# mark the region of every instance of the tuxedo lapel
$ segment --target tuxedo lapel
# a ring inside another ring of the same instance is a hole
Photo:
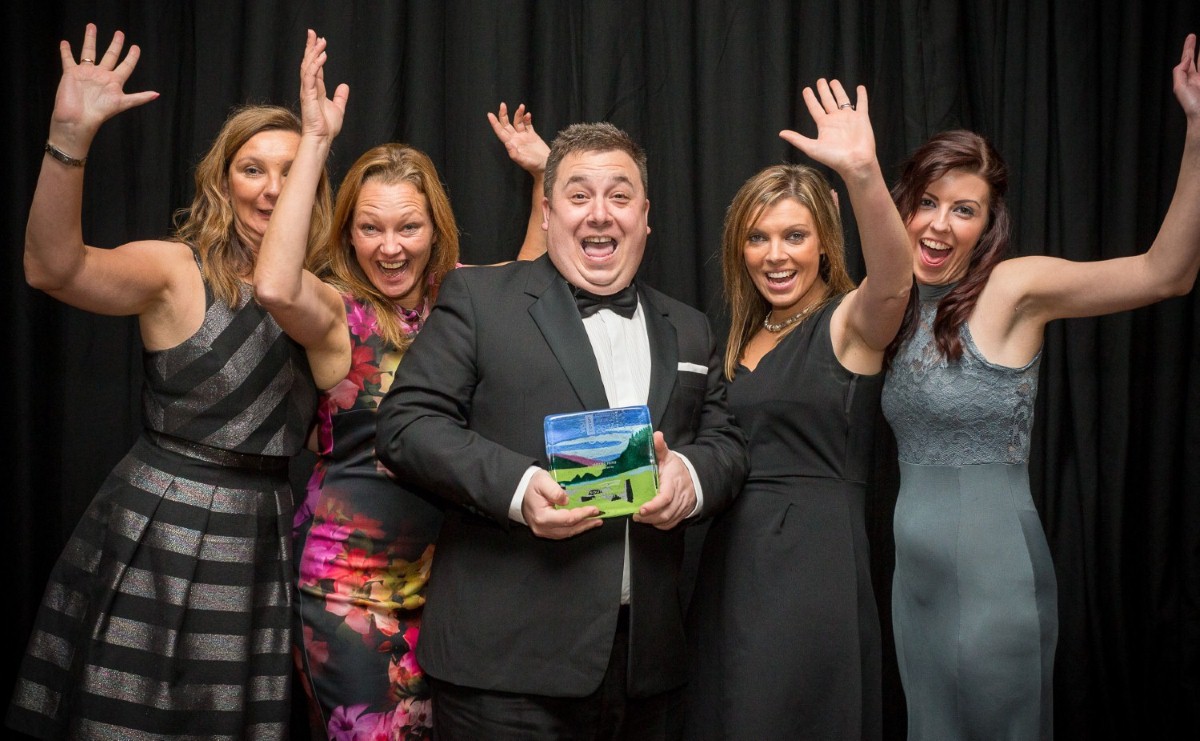
[[[639,290],[640,298],[645,317],[651,356],[651,377],[648,401],[652,421],[656,429],[659,421],[663,418],[678,374],[678,341],[675,328],[667,318],[666,313],[657,307],[646,290]]]
[[[543,255],[534,265],[525,291],[536,299],[528,310],[559,363],[585,409],[603,409],[609,406],[603,384],[591,344],[566,281],[562,278],[547,257]]]

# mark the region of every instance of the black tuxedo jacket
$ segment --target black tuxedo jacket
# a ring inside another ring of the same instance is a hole
[[[402,363],[378,414],[377,455],[401,480],[462,506],[449,508],[435,551],[416,655],[425,671],[436,678],[461,685],[499,691],[565,697],[584,697],[599,688],[610,656],[620,599],[626,518],[613,519],[598,528],[567,540],[544,540],[507,516],[517,486],[529,465],[547,466],[542,420],[550,414],[607,408],[608,403],[594,354],[568,286],[546,256],[534,261],[454,270],[442,284],[438,302]],[[702,482],[705,515],[727,505],[739,490],[747,468],[746,440],[728,412],[715,342],[705,315],[652,289],[638,285],[653,359],[648,403],[654,428],[664,433],[668,446],[688,457]],[[686,663],[679,586],[684,527],[667,532],[629,521],[631,580],[629,693],[638,697],[678,687],[685,681]]]

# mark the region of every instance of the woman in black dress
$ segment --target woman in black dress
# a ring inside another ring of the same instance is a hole
[[[771,166],[745,183],[728,208],[722,246],[725,289],[733,317],[725,360],[730,406],[750,441],[751,469],[740,497],[712,522],[705,541],[690,618],[693,670],[688,689],[687,739],[877,739],[881,733],[880,632],[870,577],[864,514],[865,485],[881,386],[883,354],[901,322],[912,280],[904,229],[877,163],[865,89],[859,86],[857,109],[837,82],[818,82],[819,101],[810,88],[803,93],[819,132],[815,141],[790,131],[780,134],[804,153],[835,170],[845,181],[860,228],[868,275],[856,289],[846,271],[840,218],[827,181],[814,169],[798,165]]]

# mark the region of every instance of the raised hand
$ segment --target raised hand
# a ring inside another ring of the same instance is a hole
[[[1189,120],[1200,122],[1200,74],[1197,70],[1196,48],[1197,44],[1197,34],[1189,34],[1185,40],[1180,63],[1173,70],[1173,86],[1174,92]]]
[[[633,517],[634,521],[652,525],[662,530],[672,529],[690,515],[696,506],[696,494],[690,472],[679,456],[670,451],[661,432],[655,432],[653,438],[659,473],[659,490],[655,497],[641,507]]]
[[[549,147],[535,130],[532,123],[532,114],[526,110],[524,105],[520,103],[510,123],[508,116],[506,104],[501,101],[497,114],[488,112],[487,117],[497,137],[504,145],[511,159],[526,171],[535,175],[544,171],[549,151]]]
[[[68,41],[59,42],[63,73],[57,90],[51,122],[51,136],[57,139],[56,144],[65,145],[77,144],[84,147],[84,151],[68,151],[73,156],[82,157],[93,136],[103,122],[119,113],[158,98],[159,94],[153,91],[125,94],[123,87],[135,68],[140,55],[140,48],[135,45],[130,47],[125,57],[120,59],[125,37],[121,31],[116,31],[105,53],[97,59],[96,43],[97,27],[89,22],[86,28],[78,63]]]
[[[813,139],[790,130],[779,132],[781,137],[813,159],[832,168],[844,177],[862,167],[874,167],[876,162],[875,141],[869,118],[869,109],[866,88],[861,85],[857,87],[857,103],[851,102],[839,80],[828,82],[823,78],[817,81],[817,93],[810,87],[804,88],[803,97],[817,128],[817,138]]]
[[[332,139],[340,133],[350,88],[344,83],[338,85],[331,100],[327,97],[323,68],[327,58],[327,40],[308,29],[305,51],[301,66],[301,86],[300,93],[303,134]]]
[[[501,101],[497,113],[488,112],[487,117],[497,138],[504,144],[510,158],[533,177],[530,211],[524,240],[518,252],[518,260],[534,260],[546,251],[544,234],[541,229],[542,217],[541,205],[545,168],[550,148],[534,129],[531,114],[520,103],[510,123],[506,104]]]

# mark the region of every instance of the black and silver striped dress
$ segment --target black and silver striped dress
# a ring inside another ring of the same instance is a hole
[[[243,288],[239,306],[232,310],[206,286],[206,317],[196,335],[172,349],[145,353],[144,433],[106,479],[53,569],[23,662],[7,720],[12,728],[40,737],[148,739],[153,738],[281,738],[286,736],[290,697],[291,591],[290,537],[292,501],[286,460],[299,449],[315,406],[315,390],[305,355]]]

